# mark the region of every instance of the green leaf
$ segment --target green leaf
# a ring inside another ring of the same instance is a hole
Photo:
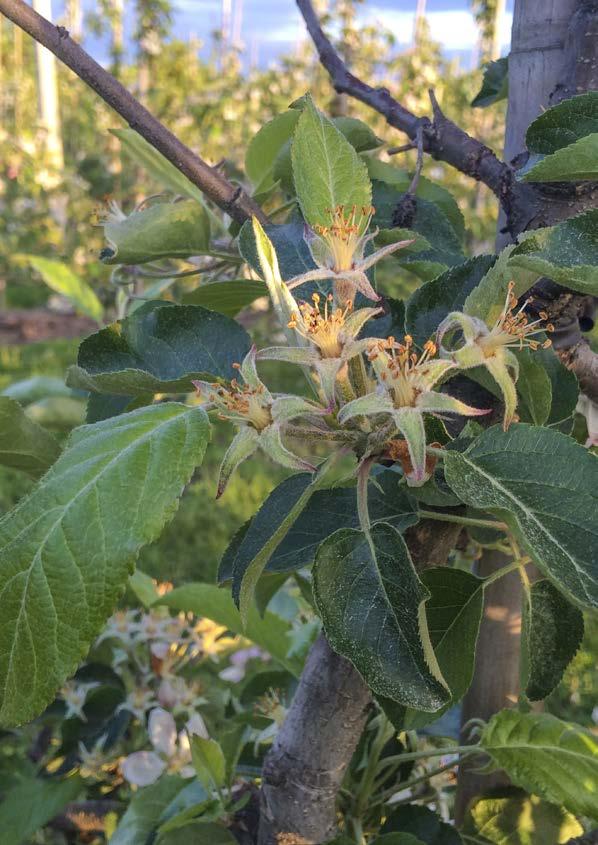
[[[443,567],[425,570],[420,577],[424,585],[429,591],[430,597],[426,604],[426,614],[431,643],[443,676],[451,692],[451,700],[446,709],[461,700],[469,688],[473,675],[477,640],[484,604],[482,580],[465,571]],[[405,724],[410,728],[420,728],[431,721],[429,714],[408,711],[405,717]],[[434,714],[434,720],[441,714]]]
[[[540,700],[546,698],[559,683],[565,670],[575,655],[581,643],[584,632],[584,621],[582,612],[565,599],[555,587],[546,579],[534,583],[531,588],[529,607],[524,615],[525,623],[524,627],[529,670],[529,677],[527,682],[526,695],[530,700]]]
[[[341,131],[310,103],[303,110],[299,119],[292,144],[292,163],[295,186],[304,217],[310,225],[330,225],[330,220],[327,211],[341,205],[348,206],[367,207],[371,206],[371,186],[365,165],[349,142],[344,137]]]
[[[463,240],[465,229],[464,217],[454,196],[444,187],[427,179],[425,176],[421,175],[416,190],[416,195],[419,199],[430,202],[436,205],[448,220],[457,237],[459,244]],[[381,188],[375,182],[384,182],[395,187],[399,194],[403,194],[409,189],[412,179],[412,175],[388,162],[384,162],[379,159],[370,157],[364,157],[373,186],[375,201],[376,191]]]
[[[72,398],[74,395],[72,390],[66,386],[63,379],[47,376],[31,376],[33,377],[14,382],[1,391],[0,395],[8,397],[16,401],[23,407],[27,406],[34,402],[47,398],[53,397],[64,398]]]
[[[513,293],[518,299],[533,286],[538,277],[538,273],[521,271],[515,274],[509,265],[510,257],[516,245],[512,244],[503,249],[487,272],[480,280],[476,287],[469,293],[463,305],[463,312],[483,320],[491,327],[497,320],[505,305],[509,283],[514,282]]]
[[[359,119],[347,116],[332,117],[332,123],[336,126],[357,152],[366,152],[377,148],[381,146],[383,142],[379,139],[368,125]]]
[[[274,528],[255,551],[252,557],[235,557],[233,568],[233,596],[240,610],[242,621],[246,622],[257,583],[273,553],[283,540],[315,492],[323,487],[330,486],[335,476],[338,455],[333,453],[318,469],[313,475],[309,476],[303,489],[287,510],[275,524]]]
[[[402,832],[400,833],[393,833],[385,834],[373,840],[373,845],[425,845],[425,843],[417,837],[407,833]]]
[[[494,256],[478,256],[446,271],[436,278],[416,289],[408,301],[406,308],[406,328],[418,345],[434,336],[440,323],[451,311],[461,310],[468,294],[477,286],[494,262]]]
[[[434,812],[427,807],[414,804],[406,804],[392,811],[382,827],[382,833],[401,831],[416,837],[425,845],[462,845],[462,840],[455,828],[445,822]]]
[[[158,600],[158,593],[153,579],[139,569],[137,569],[129,578],[128,582],[131,589],[144,608],[149,608]]]
[[[161,184],[175,193],[191,198],[204,205],[203,193],[185,176],[146,140],[134,130],[130,128],[109,130],[121,141],[124,150],[133,160],[137,164],[145,168],[149,174]]]
[[[238,840],[223,825],[213,822],[194,821],[177,830],[173,830],[165,834],[161,834],[156,842],[156,845],[189,845],[190,842],[194,845],[237,845]]]
[[[57,430],[68,431],[81,424],[85,421],[85,403],[81,399],[53,396],[32,403],[26,408],[26,413],[31,421],[43,427]]]
[[[110,840],[110,845],[139,845],[146,842],[160,822],[162,814],[182,791],[189,782],[178,776],[162,776],[157,782],[136,792],[120,821]]]
[[[220,746],[217,741],[194,735],[191,739],[191,747],[192,761],[198,779],[207,791],[220,788],[225,785],[226,773],[226,765],[224,755]]]
[[[482,510],[487,510],[507,522],[521,544],[541,570],[575,601],[590,606],[598,606],[598,464],[596,457],[568,437],[556,431],[517,423],[506,432],[497,426],[488,429],[462,453],[450,450],[446,452],[444,463],[447,482],[464,503]]]
[[[593,819],[598,819],[598,738],[581,727],[547,714],[523,713],[508,709],[493,716],[481,735],[480,745],[491,756],[498,767],[504,770],[514,784],[557,805],[562,805],[572,813],[578,815],[585,815]]]
[[[39,476],[51,466],[60,454],[60,446],[53,436],[28,418],[19,404],[15,401],[6,396],[0,396],[0,464],[23,471],[35,477]]]
[[[301,113],[298,109],[290,109],[278,115],[261,127],[251,140],[247,148],[245,159],[245,170],[252,182],[262,191],[274,184],[273,169],[276,158],[282,147],[292,136]]]
[[[355,487],[315,491],[303,511],[270,557],[266,570],[271,573],[289,572],[312,564],[318,545],[339,528],[357,528],[359,524]],[[223,557],[219,571],[219,581],[226,581],[232,577],[234,569],[242,571],[270,538],[310,484],[312,476],[302,473],[286,479],[272,492],[246,528],[242,537],[236,536]],[[384,471],[371,480],[367,491],[371,523],[382,521],[390,523],[401,532],[418,521],[416,501],[404,486],[399,486],[399,476],[391,471]]]
[[[549,155],[574,143],[585,136],[598,132],[598,92],[592,91],[565,100],[544,112],[530,124],[526,134],[526,144],[530,152]]]
[[[135,211],[121,220],[111,216],[104,223],[104,233],[109,246],[102,250],[100,257],[104,264],[134,265],[170,258],[186,258],[206,252],[209,248],[210,232],[210,222],[205,209],[194,200],[183,200],[175,202],[158,202],[139,211]]]
[[[209,424],[204,410],[167,402],[74,430],[63,453],[35,489],[0,521],[0,654],[0,724],[18,724],[32,719],[51,701],[58,687],[71,675],[108,618],[124,588],[140,548],[158,537],[165,523],[172,517],[183,488],[203,456],[209,437]]]
[[[562,808],[544,801],[536,796],[527,794],[518,790],[509,790],[509,794],[477,799],[470,808],[465,831],[495,845],[562,845],[571,839],[583,833],[583,827],[574,817]]]
[[[374,693],[402,704],[426,711],[436,711],[447,702],[449,695],[435,660],[427,628],[424,605],[429,594],[417,576],[404,541],[396,529],[385,523],[379,523],[371,528],[371,538],[359,530],[341,529],[322,543],[318,550],[313,574],[316,605],[332,648],[352,662]]]
[[[268,292],[263,282],[249,279],[236,279],[219,281],[201,285],[194,290],[183,295],[183,303],[189,305],[198,305],[210,310],[219,312],[233,318],[242,310],[260,297],[267,296]]]
[[[2,845],[21,845],[25,842],[30,842],[35,833],[55,816],[59,814],[69,802],[75,800],[81,792],[83,787],[82,781],[77,776],[60,780],[55,779],[31,778],[20,783],[4,794],[0,809],[0,829],[2,833]]]
[[[557,425],[572,417],[575,411],[579,396],[579,386],[576,375],[565,366],[552,348],[538,349],[535,354],[545,370],[551,382],[552,401],[550,413],[547,421],[547,425]]]
[[[519,376],[517,382],[517,389],[520,399],[518,406],[518,414],[521,422],[530,422],[539,426],[544,425],[550,416],[552,405],[552,383],[548,374],[542,365],[542,359],[529,348],[515,352],[519,363]]]
[[[470,106],[480,108],[489,106],[507,98],[508,94],[508,56],[489,62],[484,66],[483,79],[481,89],[472,101]]]
[[[293,277],[299,275],[315,268],[315,264],[303,235],[305,227],[300,223],[287,223],[281,225],[271,224],[264,227],[265,232],[274,247],[276,254],[282,279],[287,281]],[[263,275],[257,251],[253,229],[250,220],[243,225],[239,237],[239,247],[241,254],[253,270],[261,277]]]
[[[535,230],[514,249],[509,262],[510,266],[534,272],[539,276],[545,276],[564,286],[585,294],[598,295],[598,209],[594,209],[551,227]]]
[[[520,175],[521,182],[560,182],[593,181],[598,178],[598,131],[579,139],[574,143],[540,160],[533,166]]]
[[[191,380],[231,379],[235,374],[232,364],[243,360],[250,347],[250,338],[240,325],[224,315],[193,305],[176,305],[165,302],[149,302],[132,315],[109,326],[84,340],[79,349],[77,365],[68,369],[67,380],[69,385],[88,390],[123,395],[164,392],[188,392],[194,390]]]
[[[57,260],[39,256],[20,254],[14,254],[13,259],[26,261],[39,273],[43,280],[49,288],[67,298],[79,312],[88,316],[97,322],[102,322],[104,308],[93,290],[86,282],[73,272],[67,264]]]
[[[281,665],[297,677],[300,673],[301,665],[299,661],[287,656],[291,643],[290,639],[291,625],[274,614],[266,611],[262,618],[255,607],[250,608],[246,626],[243,627],[239,613],[228,590],[209,584],[191,583],[176,588],[161,598],[158,603],[177,611],[191,612],[200,617],[206,617],[236,633],[241,634],[265,650]]]

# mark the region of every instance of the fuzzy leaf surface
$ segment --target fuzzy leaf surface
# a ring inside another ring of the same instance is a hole
[[[243,360],[250,347],[250,338],[240,325],[228,317],[196,305],[175,305],[164,302],[149,302],[128,317],[109,326],[84,340],[80,347],[76,366],[69,368],[67,379],[69,385],[92,391],[122,395],[132,395],[161,392],[189,392],[195,389],[191,383],[192,379],[207,380],[230,379],[236,376],[232,364]]]
[[[448,449],[444,463],[447,482],[464,503],[481,510],[488,510],[498,518],[507,521],[525,550],[546,576],[575,601],[591,607],[598,606],[598,459],[567,436],[553,430],[516,423],[506,433],[497,425],[485,431],[462,453]]]
[[[370,538],[360,530],[340,529],[319,547],[314,568],[314,594],[316,605],[332,648],[352,662],[374,693],[419,710],[436,711],[446,703],[450,695],[442,678],[431,647],[424,608],[428,593],[415,571],[406,546],[398,531],[386,522],[372,526]]]
[[[58,687],[71,675],[108,618],[123,591],[140,548],[158,537],[165,523],[172,517],[183,488],[202,459],[209,437],[209,423],[203,410],[166,402],[74,430],[63,453],[34,490],[0,521],[0,724],[12,725],[33,719],[51,701]]]

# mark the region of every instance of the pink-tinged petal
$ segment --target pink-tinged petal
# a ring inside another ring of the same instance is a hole
[[[417,406],[421,411],[426,412],[443,414],[444,413],[455,413],[467,416],[481,416],[490,413],[491,409],[479,409],[468,405],[461,401],[446,394],[431,391],[420,395],[417,400]]]
[[[346,319],[342,331],[343,337],[356,338],[367,321],[383,312],[383,308],[359,308],[350,313]]]
[[[127,756],[121,763],[120,767],[123,777],[130,783],[139,787],[147,786],[156,782],[166,768],[166,764],[154,751],[139,751]]]
[[[517,395],[515,383],[509,370],[507,363],[496,356],[486,358],[485,365],[489,372],[500,388],[505,408],[503,420],[503,425],[504,431],[508,429],[515,416],[517,405]]]
[[[148,734],[153,747],[158,752],[170,757],[174,754],[176,745],[177,731],[175,721],[172,714],[160,707],[151,710],[148,720]]]
[[[406,440],[413,469],[411,473],[406,475],[409,486],[422,486],[429,476],[426,470],[426,437],[423,416],[420,410],[412,408],[401,408],[394,413],[393,418],[398,429]]]
[[[271,409],[272,417],[275,422],[282,423],[290,421],[300,416],[305,416],[316,415],[321,416],[330,413],[330,408],[323,407],[314,402],[301,397],[289,396],[282,396],[274,399]]]
[[[233,666],[231,665],[220,671],[218,675],[220,679],[233,683],[237,683],[245,677],[245,669],[240,666]]]
[[[365,396],[359,397],[344,405],[340,411],[338,417],[339,422],[343,424],[349,420],[357,416],[369,416],[382,413],[394,413],[394,408],[393,403],[389,398],[378,393],[370,393]]]
[[[307,282],[314,281],[325,280],[334,277],[334,271],[327,269],[314,269],[293,278],[286,283],[288,290],[291,290]]]
[[[239,431],[233,440],[224,456],[220,469],[218,485],[216,498],[219,498],[223,493],[232,474],[241,463],[252,455],[258,448],[260,436],[256,429],[250,426],[244,426]]]
[[[319,362],[321,356],[317,350],[310,348],[284,347],[271,347],[260,350],[257,354],[257,360],[274,360],[296,364],[306,366],[312,366]]]
[[[414,243],[416,239],[409,239],[407,240],[401,241],[389,244],[381,248],[368,256],[358,263],[357,267],[361,270],[366,271],[373,266],[379,261],[398,250],[406,247]]]
[[[282,443],[280,427],[278,424],[272,424],[261,432],[259,438],[259,445],[263,452],[274,461],[288,468],[301,471],[314,472],[316,468],[310,463],[289,451]]]
[[[372,286],[366,274],[361,270],[353,270],[351,271],[343,272],[338,274],[338,279],[343,279],[353,284],[357,290],[365,296],[365,297],[374,301],[379,301],[381,297]]]

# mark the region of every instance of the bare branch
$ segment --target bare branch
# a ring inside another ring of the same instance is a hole
[[[229,182],[217,169],[212,167],[188,148],[141,104],[131,94],[123,85],[97,63],[86,51],[70,38],[68,31],[62,27],[56,27],[21,0],[0,0],[0,12],[52,52],[85,82],[135,130],[160,152],[213,202],[241,224],[255,214],[263,223],[266,217],[257,204],[240,188]]]
[[[446,117],[435,102],[434,120],[419,118],[401,105],[385,87],[375,88],[352,75],[322,29],[310,0],[297,0],[297,4],[319,55],[320,61],[328,72],[335,90],[340,93],[345,93],[366,104],[385,117],[390,125],[406,133],[413,142],[416,138],[418,127],[423,126],[423,149],[435,158],[450,164],[465,174],[487,185],[502,202],[506,201],[506,195],[514,185],[513,171],[508,165],[500,161],[492,151],[478,140],[473,138]]]

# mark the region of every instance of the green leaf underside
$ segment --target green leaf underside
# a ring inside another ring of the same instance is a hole
[[[26,842],[30,842],[36,831],[62,811],[66,804],[76,799],[83,787],[82,781],[76,776],[64,779],[53,779],[31,778],[20,783],[4,794],[0,806],[0,828],[3,845],[21,845]]]
[[[28,418],[19,404],[15,401],[6,396],[0,396],[0,464],[23,471],[35,477],[47,470],[58,457],[60,453],[60,446],[53,436]]]
[[[520,177],[523,182],[540,182],[593,181],[598,178],[598,132],[582,137],[574,143],[547,156],[539,161]]]
[[[512,788],[507,794],[478,799],[471,807],[465,831],[497,845],[563,845],[573,838],[583,833],[583,827],[574,817],[564,809],[544,801],[538,797]]]
[[[531,152],[547,155],[551,154],[562,148],[567,147],[583,137],[598,132],[598,92],[592,91],[570,98],[547,110],[532,122],[526,133],[526,145]]]
[[[194,390],[191,380],[232,379],[235,374],[232,364],[243,360],[250,347],[250,338],[242,327],[228,317],[198,306],[189,305],[179,306],[164,302],[150,302],[123,320],[113,324],[84,340],[80,347],[77,366],[70,368],[67,378],[69,385],[93,391],[123,395],[163,392],[188,392]]]
[[[286,223],[281,225],[272,224],[264,226],[264,230],[275,249],[282,279],[287,281],[292,278],[315,268],[315,264],[303,235],[305,227],[300,223]],[[262,278],[262,269],[259,261],[252,224],[249,220],[243,225],[239,237],[239,249],[243,257],[255,272]],[[304,285],[296,290],[303,291]]]
[[[371,540],[360,530],[340,529],[319,547],[314,568],[314,597],[327,636],[333,649],[351,661],[374,693],[415,709],[436,711],[448,701],[449,693],[442,682],[430,643],[423,605],[428,595],[416,573],[401,535],[391,525],[380,523],[371,528]]]
[[[209,424],[204,411],[167,402],[74,430],[62,455],[30,495],[0,521],[0,697],[0,724],[13,725],[32,719],[51,701],[58,687],[70,676],[109,616],[125,586],[139,549],[159,536],[165,523],[173,516],[179,496],[196,466],[201,462],[209,437]]]
[[[495,261],[495,256],[479,256],[446,271],[433,280],[424,284],[413,293],[406,305],[406,329],[413,337],[415,342],[421,345],[434,335],[439,324],[453,310],[461,310],[468,295],[479,283]]]
[[[484,68],[482,85],[480,90],[471,103],[472,108],[482,108],[496,103],[504,99],[508,96],[508,56],[487,63]]]
[[[104,264],[136,265],[168,258],[185,258],[205,252],[209,249],[210,231],[209,218],[204,208],[193,199],[176,202],[158,202],[151,206],[134,212],[124,219],[120,220],[108,219],[104,224],[104,232],[109,245],[102,252],[100,257]]]
[[[208,618],[234,632],[243,635],[268,652],[280,664],[297,677],[302,666],[298,660],[286,656],[290,647],[289,635],[291,631],[290,624],[267,610],[262,617],[254,606],[250,609],[246,625],[243,629],[240,615],[228,590],[213,585],[200,583],[191,583],[176,588],[160,599],[158,603],[178,611],[191,612],[198,616]]]
[[[483,580],[465,571],[443,567],[425,570],[420,577],[431,595],[426,604],[426,614],[431,643],[443,676],[451,692],[451,700],[446,709],[459,701],[466,693],[473,677],[477,639],[484,605]],[[440,714],[431,715],[408,710],[405,715],[405,725],[410,728],[419,728],[438,718]]]
[[[560,223],[555,226],[536,230],[516,247],[510,256],[510,266],[532,271],[540,276],[545,276],[562,285],[585,294],[598,295],[598,209],[594,209]]]
[[[311,564],[319,544],[339,528],[357,528],[359,524],[355,487],[316,491],[279,546],[273,552],[266,568],[267,573],[290,572]],[[233,569],[242,570],[259,551],[310,483],[311,475],[303,473],[287,478],[274,490],[248,526],[240,543],[233,541],[223,557],[219,571],[219,581],[225,581],[232,577]],[[368,487],[368,505],[372,523],[386,521],[401,531],[418,521],[416,500],[399,484],[399,476],[391,470],[378,474]]]
[[[187,305],[198,305],[210,310],[215,311],[230,317],[234,316],[257,299],[267,295],[267,289],[263,282],[245,279],[229,280],[201,285],[194,290],[183,295],[183,303]]]
[[[491,756],[499,768],[504,769],[514,784],[557,805],[562,805],[575,815],[586,815],[594,820],[598,818],[598,742],[595,736],[576,725],[568,723],[548,714],[522,713],[512,710],[503,710],[492,718],[484,730],[480,744]]]
[[[146,842],[158,825],[164,812],[169,806],[181,793],[188,782],[178,776],[163,776],[156,783],[141,789],[135,793],[125,813],[122,817],[110,840],[111,845],[135,845]]]
[[[403,832],[417,837],[425,845],[462,845],[461,837],[454,827],[446,823],[434,812],[427,807],[414,804],[406,804],[395,809],[386,820],[381,830],[384,834],[392,832]]]
[[[103,313],[103,306],[93,290],[89,285],[70,269],[68,265],[60,261],[40,256],[28,255],[17,255],[13,258],[24,259],[40,274],[46,284],[54,291],[64,296],[74,305],[77,310],[98,322],[102,321]]]
[[[541,700],[550,694],[560,681],[565,670],[575,655],[582,641],[584,630],[584,622],[582,612],[565,599],[549,581],[543,580],[534,583],[531,588],[530,603],[525,622],[529,670],[526,694],[530,700]]]
[[[516,423],[506,432],[496,426],[484,432],[465,452],[447,451],[444,463],[447,481],[464,503],[482,510],[486,510],[507,521],[525,550],[543,572],[576,601],[589,606],[598,606],[598,462],[595,456],[563,434],[553,430]]]
[[[354,205],[359,209],[371,206],[371,186],[365,165],[349,142],[345,138],[340,130],[309,102],[301,114],[293,139],[291,153],[294,180],[298,198],[305,218],[310,225],[330,225],[330,219],[326,211],[343,205],[349,208]]]

